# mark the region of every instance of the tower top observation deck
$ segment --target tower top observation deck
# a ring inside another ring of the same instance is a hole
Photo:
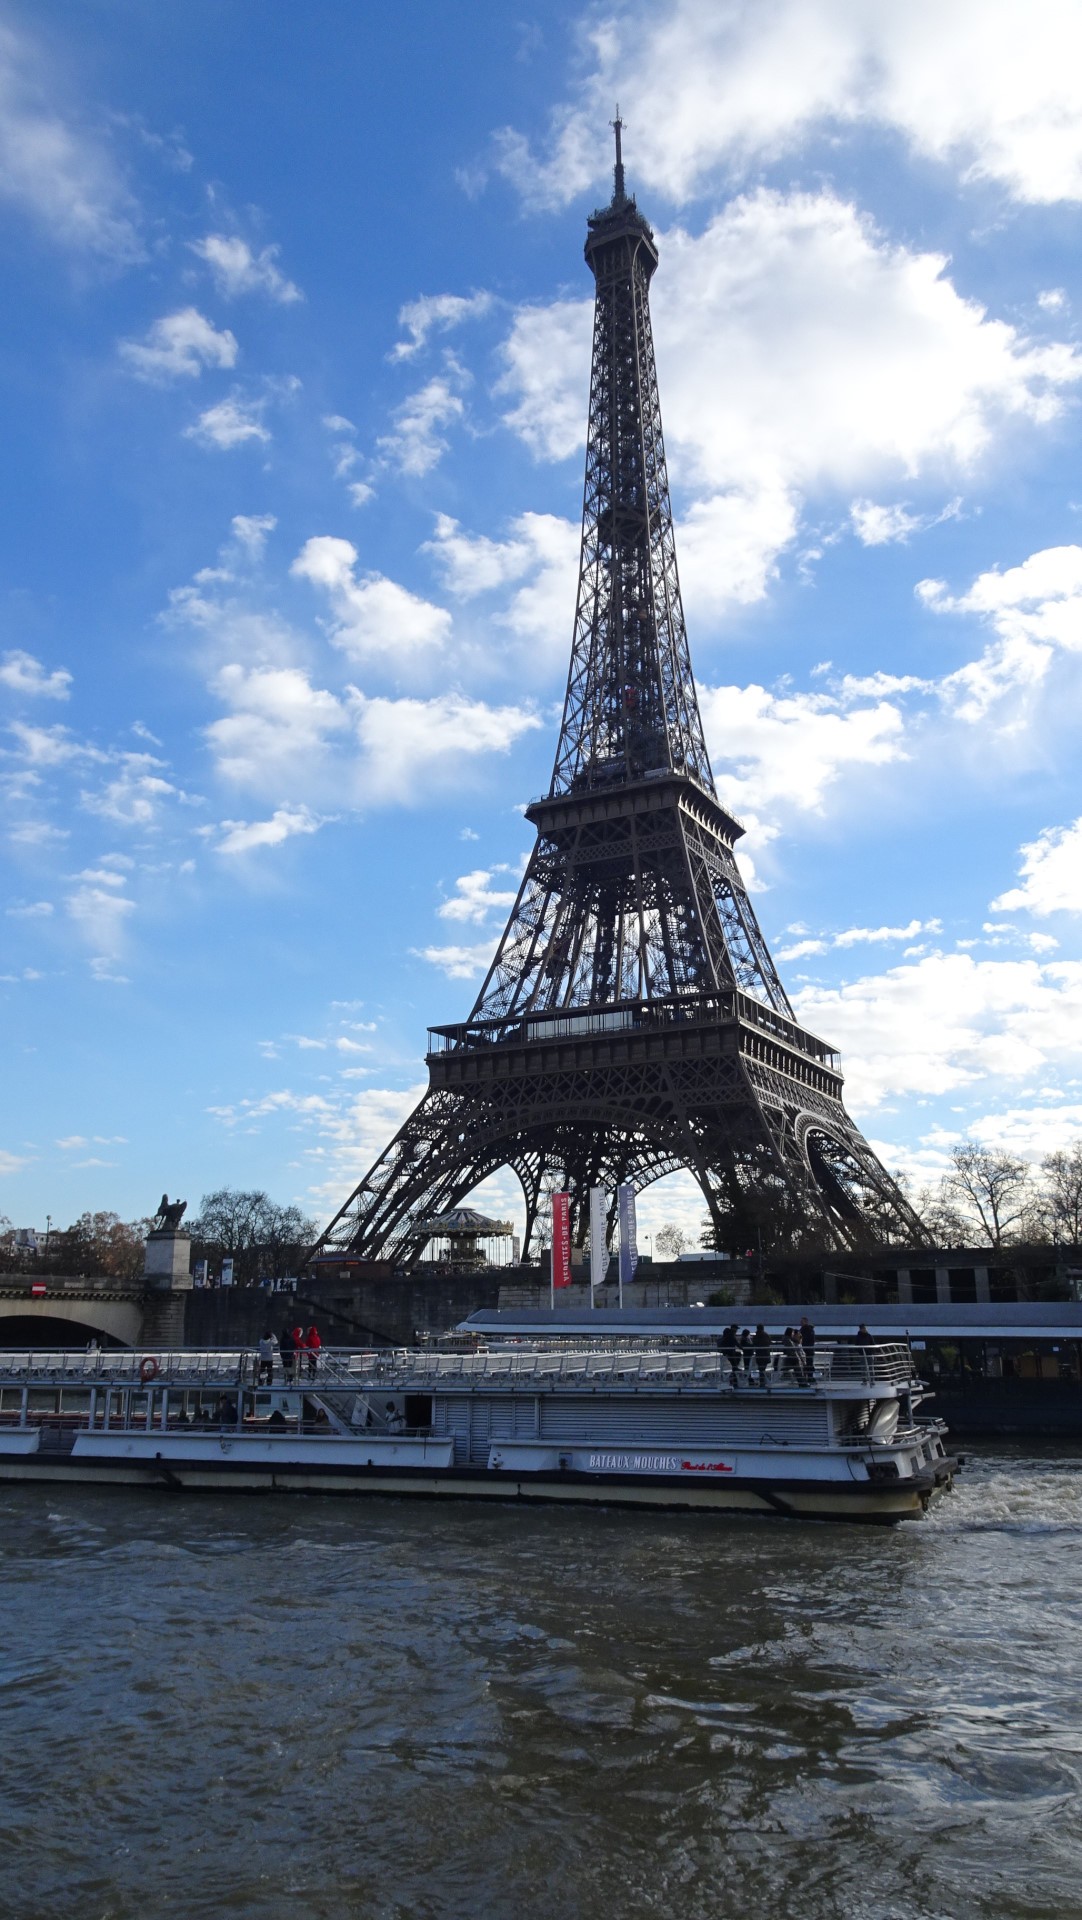
[[[612,199],[607,206],[596,209],[587,219],[588,230],[584,250],[586,260],[596,277],[610,268],[610,251],[614,243],[627,238],[640,244],[642,261],[648,281],[658,265],[658,253],[652,229],[638,208],[635,198],[626,194],[622,147],[623,123],[617,106],[616,117],[612,124],[615,136],[614,186]]]

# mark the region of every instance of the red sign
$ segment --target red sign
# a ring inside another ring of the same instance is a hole
[[[45,1280],[32,1281],[30,1292],[33,1297],[44,1296],[47,1290]]]
[[[571,1282],[569,1197],[568,1192],[555,1192],[552,1196],[552,1285],[554,1289],[569,1287]]]

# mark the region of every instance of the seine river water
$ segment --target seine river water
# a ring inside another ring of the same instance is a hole
[[[628,1514],[309,1498],[185,1497],[43,1489],[0,1490],[0,1751],[0,1911],[6,1920],[218,1920],[420,1920],[675,1916],[679,1920],[887,1920],[887,1916],[1082,1916],[1082,1457],[979,1449],[957,1493],[924,1522],[890,1530]]]

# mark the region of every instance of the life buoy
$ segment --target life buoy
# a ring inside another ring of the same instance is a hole
[[[150,1382],[160,1373],[159,1361],[151,1357],[147,1357],[141,1362],[139,1379],[144,1385]]]

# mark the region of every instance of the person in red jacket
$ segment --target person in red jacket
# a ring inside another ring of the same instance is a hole
[[[308,1331],[304,1338],[304,1344],[308,1358],[308,1372],[310,1377],[314,1377],[317,1371],[322,1342],[317,1326],[313,1322],[309,1327]]]

